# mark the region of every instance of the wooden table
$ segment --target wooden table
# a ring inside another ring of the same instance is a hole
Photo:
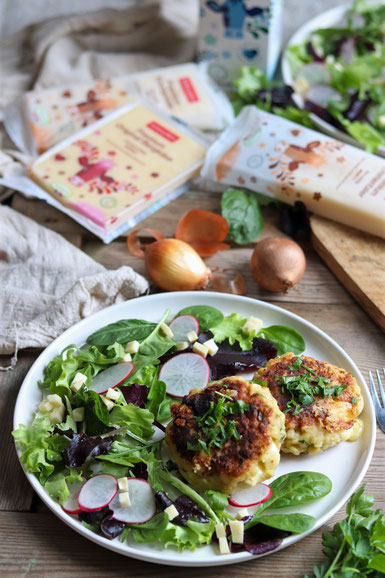
[[[227,576],[290,577],[301,577],[312,570],[313,565],[322,561],[320,529],[295,545],[265,558],[227,567],[186,569],[154,565],[121,556],[99,547],[74,532],[53,515],[33,492],[19,465],[11,436],[13,409],[21,382],[39,352],[25,352],[19,353],[19,360],[14,371],[0,372],[0,452],[2,463],[0,474],[0,522],[2,541],[0,557],[0,575],[4,577],[95,577],[157,576],[168,577],[182,575],[186,577],[204,576],[217,577]],[[207,260],[209,266],[231,267],[242,272],[246,279],[246,296],[263,299],[302,316],[325,331],[341,345],[353,359],[366,377],[368,370],[384,365],[384,336],[325,266],[310,245],[304,246],[307,258],[307,271],[301,283],[286,295],[268,293],[261,290],[251,278],[248,266],[252,250],[252,245],[245,247],[234,247]],[[44,225],[60,233],[106,267],[114,269],[122,265],[131,265],[139,272],[144,274],[144,262],[128,255],[124,237],[107,246],[87,232],[81,226],[42,202],[15,195],[12,200],[13,207]],[[142,226],[160,229],[170,237],[174,232],[176,224],[181,215],[194,206],[219,212],[221,195],[191,191],[145,221]],[[368,492],[375,496],[377,507],[385,508],[385,436],[379,429],[375,453],[365,480]],[[270,207],[264,209],[266,225],[262,236],[268,236],[277,231],[278,212]],[[340,511],[331,522],[340,519],[344,512]],[[1,363],[6,366],[10,359],[3,357]]]

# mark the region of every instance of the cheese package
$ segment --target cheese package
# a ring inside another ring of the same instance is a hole
[[[93,81],[83,84],[28,92],[22,98],[21,103],[14,103],[5,110],[4,121],[7,131],[17,146],[23,151],[35,155],[44,152],[78,131],[104,117],[117,108],[143,97],[171,115],[176,116],[195,128],[202,130],[221,130],[233,121],[233,109],[226,95],[215,85],[206,72],[206,66],[188,63],[104,80]]]
[[[118,110],[43,154],[29,166],[29,175],[34,181],[68,209],[82,217],[81,222],[107,242],[134,225],[141,219],[160,207],[164,200],[176,195],[190,178],[195,175],[203,163],[207,145],[202,136],[142,101],[137,101]]]
[[[254,106],[244,107],[234,124],[209,148],[201,175],[223,184],[246,188],[281,200],[292,205],[297,201],[303,201],[308,209],[317,214],[381,237],[385,238],[385,159],[378,157],[282,118],[265,112]]]

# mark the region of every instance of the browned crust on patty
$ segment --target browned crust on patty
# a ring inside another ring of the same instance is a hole
[[[349,429],[353,426],[362,408],[362,403],[354,403],[354,399],[361,402],[361,395],[360,390],[353,376],[344,370],[332,364],[306,356],[301,356],[304,360],[303,364],[315,372],[315,375],[330,379],[330,386],[346,386],[340,395],[334,398],[329,396],[324,398],[316,394],[314,403],[307,405],[302,405],[302,410],[298,415],[293,415],[293,410],[286,412],[286,429],[297,429],[301,431],[315,424],[319,424],[329,432],[339,431]],[[288,391],[282,391],[282,386],[277,383],[277,376],[294,376],[306,373],[306,368],[295,370],[289,369],[298,357],[290,352],[280,357],[270,360],[266,366],[258,371],[258,377],[266,382],[280,409],[284,412],[288,401],[292,398]],[[346,403],[343,415],[335,411],[336,401]]]
[[[257,393],[252,393],[252,384],[240,377],[229,377],[217,382],[212,382],[203,390],[195,391],[184,397],[181,404],[171,404],[171,412],[173,419],[168,426],[166,432],[166,441],[174,446],[182,458],[190,462],[195,470],[199,470],[202,476],[221,475],[240,477],[247,471],[250,459],[258,458],[270,443],[270,426],[273,410],[262,396]],[[197,452],[187,449],[187,443],[194,445],[198,438],[204,439],[204,435],[198,426],[196,418],[202,416],[208,410],[210,401],[216,402],[218,398],[216,391],[227,394],[232,391],[236,392],[232,396],[234,400],[238,399],[250,404],[250,408],[244,413],[228,417],[236,422],[237,430],[242,437],[238,440],[232,439],[226,442],[221,448],[211,447],[210,455],[206,455],[203,451]]]

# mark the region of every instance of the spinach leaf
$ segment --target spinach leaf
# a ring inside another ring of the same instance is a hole
[[[332,490],[332,481],[325,475],[317,472],[299,471],[283,475],[270,484],[270,487],[273,492],[273,496],[266,502],[265,502],[258,511],[259,513],[262,507],[276,509],[299,505],[313,501],[326,495]]]
[[[159,358],[167,353],[175,345],[175,341],[164,335],[160,330],[161,324],[165,322],[169,315],[170,311],[168,308],[162,318],[149,335],[144,339],[140,345],[139,351],[133,356],[134,370],[130,377],[130,382],[134,382],[136,374],[144,367],[150,364],[158,363]]]
[[[171,419],[171,415],[170,408],[171,404],[175,403],[179,403],[182,401],[177,399],[170,396],[166,395],[164,400],[161,403],[158,409],[157,420],[161,422],[163,422]]]
[[[224,316],[222,312],[215,308],[210,306],[201,305],[197,305],[184,308],[179,312],[177,316],[184,315],[191,315],[195,317],[198,321],[200,325],[200,332],[204,332],[211,328],[216,326],[223,320]]]
[[[275,344],[278,350],[278,355],[282,355],[287,352],[292,352],[295,354],[299,354],[303,352],[306,346],[303,337],[295,330],[289,327],[277,325],[275,325],[262,329],[260,332],[264,337],[267,340]]]
[[[316,520],[311,516],[300,513],[294,513],[292,514],[282,514],[262,516],[259,520],[260,523],[278,529],[294,533],[301,533],[311,529],[314,525]]]
[[[166,394],[166,385],[164,382],[154,379],[149,390],[146,402],[146,406],[149,411],[153,414],[155,419],[159,420],[158,416],[161,404],[165,400]]]
[[[233,241],[239,244],[247,244],[252,242],[259,236],[263,229],[264,222],[257,198],[253,193],[248,193],[239,189],[229,188],[223,193],[221,203],[222,216],[229,222],[229,238]]]
[[[130,319],[126,320],[124,319],[108,325],[96,331],[87,338],[87,343],[99,346],[105,346],[116,342],[123,344],[136,340],[140,342],[150,335],[156,326],[156,324],[144,320]]]

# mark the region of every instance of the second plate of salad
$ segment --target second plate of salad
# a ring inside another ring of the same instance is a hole
[[[361,373],[346,353],[326,334],[302,318],[275,306],[246,297],[202,292],[183,292],[148,296],[112,306],[75,325],[60,336],[40,355],[23,382],[17,401],[14,418],[14,435],[20,461],[33,488],[60,520],[99,545],[125,555],[152,562],[185,566],[216,566],[244,561],[289,546],[324,524],[338,510],[359,485],[369,465],[375,442],[375,422],[371,399]]]
[[[320,130],[345,142],[364,148],[369,152],[385,156],[385,79],[384,75],[385,57],[384,45],[385,31],[384,25],[385,13],[385,6],[383,2],[368,2],[364,0],[357,0],[350,5],[340,6],[323,13],[308,22],[298,30],[290,40],[283,57],[282,72],[284,82],[294,88],[293,98],[298,106],[309,111],[313,121]]]

